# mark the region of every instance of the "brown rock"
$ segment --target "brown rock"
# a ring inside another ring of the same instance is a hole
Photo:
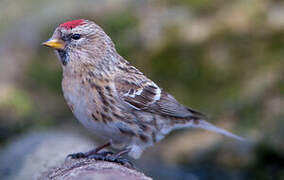
[[[114,180],[118,179],[129,180],[151,180],[152,178],[147,177],[142,173],[115,163],[103,161],[99,161],[88,159],[83,159],[73,160],[69,159],[61,166],[56,168],[52,168],[42,174],[39,180],[48,180],[52,179],[69,180]]]

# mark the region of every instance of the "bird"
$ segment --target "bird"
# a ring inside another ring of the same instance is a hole
[[[93,157],[104,160],[110,160],[117,161],[122,155],[127,154],[134,159],[138,159],[142,154],[144,150],[160,141],[173,130],[184,128],[197,128],[212,131],[242,141],[245,139],[208,122],[208,118],[202,113],[186,106],[180,103],[170,94],[161,88],[125,59],[118,53],[112,40],[99,25],[92,21],[83,19],[76,19],[60,24],[55,30],[51,38],[43,43],[44,46],[53,48],[60,61],[63,70],[62,87],[64,97],[69,107],[75,116],[85,127],[98,136],[102,137],[107,143],[88,152],[71,154],[71,158]],[[118,153],[107,152],[99,153],[102,149],[109,146],[118,149]]]

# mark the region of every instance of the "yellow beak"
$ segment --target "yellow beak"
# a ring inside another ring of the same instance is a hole
[[[63,49],[65,45],[63,41],[58,39],[50,39],[47,41],[42,43],[42,45],[53,48],[58,49]]]

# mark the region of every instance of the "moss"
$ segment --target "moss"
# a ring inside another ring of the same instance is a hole
[[[40,55],[36,56],[29,65],[27,69],[27,74],[29,81],[30,79],[29,85],[35,87],[35,89],[39,88],[43,88],[55,93],[61,93],[61,84],[62,72],[59,63],[57,63],[57,59],[55,55],[53,55],[49,50],[48,52],[52,57],[49,58],[46,53],[40,53]]]
[[[205,15],[209,15],[215,13],[220,7],[224,6],[227,2],[228,1],[220,0],[178,0],[180,1],[172,0],[167,0],[168,3],[172,6],[172,5],[176,5],[180,6],[185,7],[191,10],[194,10],[196,14]]]
[[[280,94],[283,95],[284,95],[284,78],[282,78],[279,83],[278,89]],[[282,77],[283,77],[283,76],[282,75]]]
[[[119,12],[115,14],[110,14],[101,18],[100,17],[97,21],[104,30],[111,38],[114,42],[116,46],[117,51],[124,57],[127,59],[133,59],[133,54],[139,50],[140,48],[141,50],[141,43],[137,40],[139,40],[139,35],[137,31],[135,31],[135,27],[136,28],[138,23],[138,19],[131,10],[131,8],[129,8],[122,12]]]
[[[102,26],[103,26],[105,31],[110,33],[112,36],[116,37],[126,30],[130,28],[135,27],[137,24],[137,19],[129,10],[125,10],[125,11],[115,15],[111,15],[107,17],[101,19],[101,22],[103,19]]]
[[[8,94],[6,94],[5,98],[1,99],[0,104],[0,109],[4,111],[6,111],[7,114],[11,114],[13,117],[22,118],[23,118],[30,114],[32,110],[33,104],[30,96],[26,92],[21,89],[10,89]]]

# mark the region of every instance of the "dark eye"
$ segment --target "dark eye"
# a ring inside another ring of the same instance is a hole
[[[81,35],[79,34],[73,34],[71,37],[72,39],[77,40],[81,38]]]

